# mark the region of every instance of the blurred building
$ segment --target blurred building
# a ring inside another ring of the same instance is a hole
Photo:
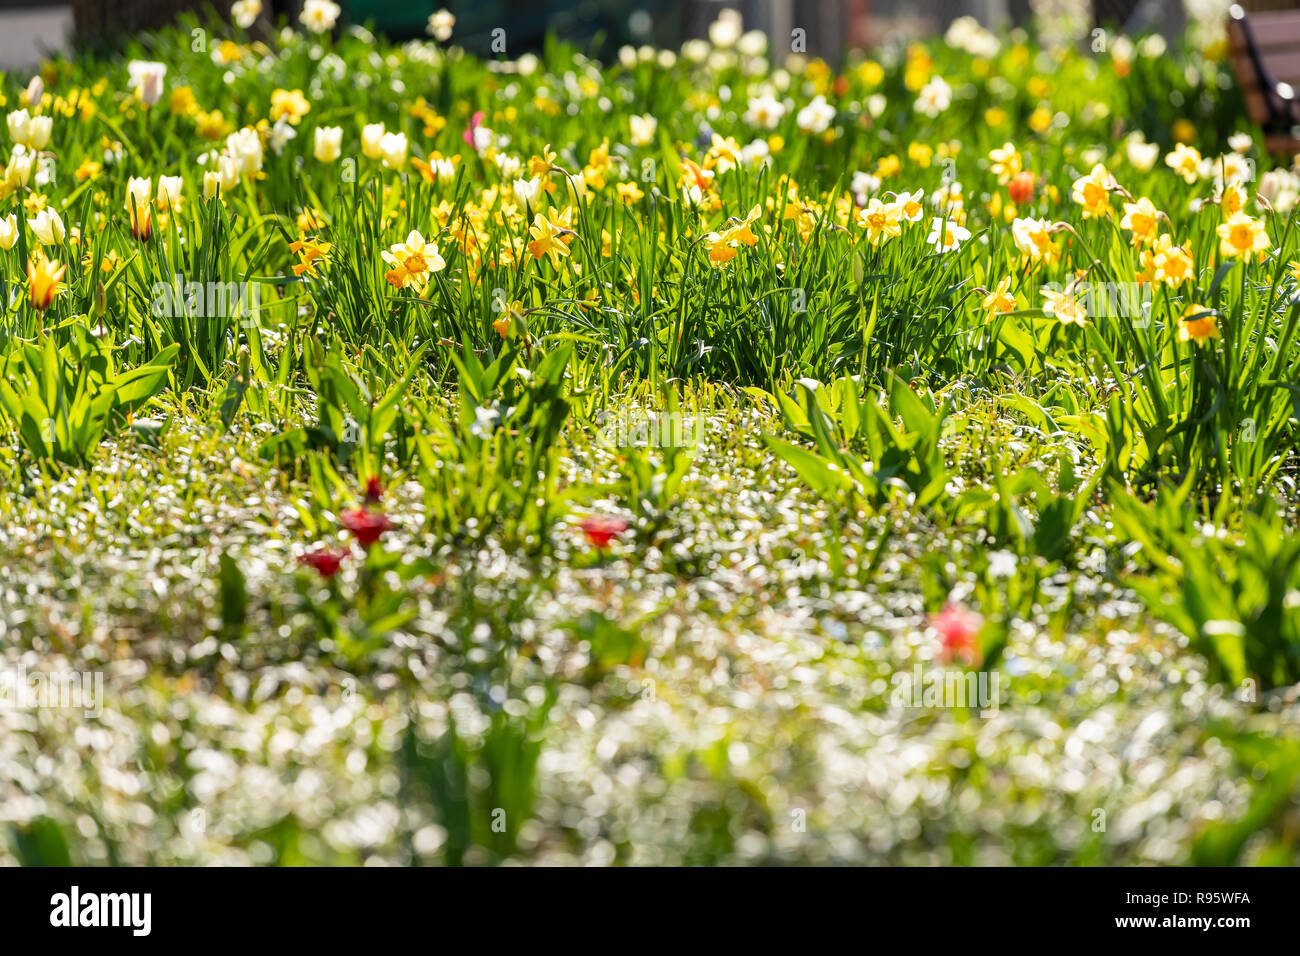
[[[494,30],[505,29],[509,54],[540,48],[548,31],[606,58],[625,43],[677,47],[684,39],[706,36],[708,26],[725,6],[741,11],[746,28],[765,31],[774,53],[790,45],[792,32],[798,29],[805,51],[835,60],[848,47],[872,47],[886,41],[936,35],[958,17],[971,16],[988,27],[1025,24],[1034,14],[1063,15],[1088,29],[1097,26],[1156,31],[1176,40],[1186,22],[1185,9],[1199,16],[1222,16],[1230,0],[337,0],[343,8],[343,22],[370,23],[396,41],[422,35],[429,14],[445,6],[457,16],[456,40],[471,51],[491,56]],[[0,65],[12,69],[32,66],[48,50],[58,50],[73,26],[78,44],[110,47],[122,33],[159,26],[182,12],[214,7],[224,13],[230,0],[0,0]],[[303,0],[264,0],[266,24],[295,18]],[[1297,8],[1300,0],[1244,0],[1247,10]]]

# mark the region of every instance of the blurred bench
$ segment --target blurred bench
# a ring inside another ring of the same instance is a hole
[[[1296,87],[1300,85],[1300,10],[1251,13],[1248,17],[1240,5],[1234,4],[1229,8],[1227,26],[1230,59],[1250,118],[1263,129],[1269,153],[1292,155],[1300,152],[1300,140],[1295,133],[1300,121],[1300,103],[1296,97]]]

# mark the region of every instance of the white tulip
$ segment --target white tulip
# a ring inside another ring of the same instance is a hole
[[[37,214],[36,218],[27,220],[28,224],[36,235],[39,242],[44,245],[58,245],[62,243],[66,235],[66,230],[64,224],[56,211],[52,209],[44,209]]]
[[[341,143],[343,131],[341,127],[318,127],[315,131],[314,152],[315,158],[322,163],[331,163],[338,159],[341,154]]]
[[[129,80],[128,88],[136,91],[142,103],[146,106],[152,106],[160,100],[163,91],[167,65],[161,62],[134,60],[128,63]]]

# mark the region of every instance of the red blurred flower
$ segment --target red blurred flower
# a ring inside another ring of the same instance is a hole
[[[977,637],[983,620],[978,615],[950,602],[937,614],[930,615],[929,624],[938,633],[940,640],[939,657],[944,663],[959,658],[969,666],[976,664],[982,656]]]
[[[368,548],[378,541],[382,534],[394,525],[386,514],[368,511],[364,506],[344,512],[339,516],[343,526],[352,533],[363,547]]]
[[[473,114],[463,135],[464,141],[473,148],[477,149],[475,141],[475,134],[477,130],[482,124],[485,117],[485,111],[479,110]]]
[[[378,476],[371,476],[367,482],[365,492],[365,499],[367,504],[377,504],[382,497],[384,490],[383,486]]]
[[[597,548],[604,549],[608,547],[612,539],[628,529],[628,523],[619,517],[594,515],[584,518],[580,523],[580,527],[585,534],[590,544]]]
[[[1027,203],[1032,199],[1036,182],[1036,174],[1030,171],[1023,171],[1016,174],[1008,184],[1007,189],[1009,197],[1014,204],[1021,205]]]
[[[323,548],[301,555],[298,559],[299,563],[312,567],[324,578],[332,578],[339,570],[341,564],[348,554],[347,550],[334,551],[327,548]]]

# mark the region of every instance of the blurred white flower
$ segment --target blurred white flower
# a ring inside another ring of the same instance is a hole
[[[656,133],[658,122],[656,117],[648,114],[640,116],[632,114],[629,119],[631,134],[630,139],[633,146],[644,147],[650,145]]]
[[[1153,168],[1159,157],[1160,148],[1158,144],[1147,143],[1141,132],[1135,132],[1128,137],[1125,142],[1125,152],[1129,163],[1140,172],[1147,172]]]
[[[770,161],[770,148],[767,142],[761,138],[754,140],[743,147],[740,155],[742,163],[751,168],[757,168]]]
[[[835,117],[835,108],[826,101],[825,97],[819,94],[797,114],[796,120],[800,130],[816,135],[825,132]]]
[[[429,17],[426,27],[427,32],[439,42],[445,42],[451,38],[456,20],[455,16],[445,9],[440,9]]]
[[[318,127],[314,134],[314,155],[317,160],[323,163],[330,163],[338,159],[341,154],[341,143],[343,131],[341,127]]]
[[[935,76],[919,91],[915,105],[916,111],[931,118],[935,118],[947,109],[951,102],[952,89],[941,77]]]
[[[161,209],[168,212],[179,211],[182,200],[183,184],[183,178],[179,176],[159,176],[156,198],[157,203]]]
[[[364,156],[371,159],[378,159],[382,156],[380,144],[382,139],[386,132],[384,124],[380,123],[368,124],[363,127],[361,138],[362,151]]]
[[[504,180],[512,180],[517,178],[522,169],[522,159],[509,153],[501,152],[495,155],[494,161],[500,174]]]
[[[162,95],[167,67],[165,63],[150,61],[133,60],[128,63],[128,89],[136,91],[142,103],[148,107],[157,103]]]
[[[234,21],[241,29],[249,29],[255,22],[262,11],[262,5],[261,0],[236,0],[231,7],[231,13]]]
[[[775,129],[784,116],[786,111],[783,103],[770,93],[765,93],[750,99],[744,117],[745,121],[752,126],[770,130]]]
[[[856,204],[860,206],[866,206],[869,197],[880,190],[882,182],[880,178],[869,173],[858,171],[852,175],[850,188],[854,195]]]
[[[514,194],[520,205],[526,208],[536,208],[541,190],[541,180],[537,176],[527,180],[520,178],[515,179],[513,183]]]
[[[263,162],[263,151],[261,141],[257,131],[250,127],[245,128],[229,135],[226,141],[227,151],[235,167],[237,177],[241,175],[252,176],[261,170]]]
[[[716,48],[727,49],[735,45],[740,38],[743,27],[743,21],[739,12],[730,8],[725,8],[719,14],[717,18],[708,28],[709,39]]]
[[[327,32],[333,29],[341,12],[340,6],[330,0],[305,0],[299,20],[310,32],[318,34]]]
[[[286,118],[282,116],[276,122],[272,128],[269,139],[269,145],[277,156],[282,154],[284,148],[297,134]]]
[[[1018,558],[1012,551],[1000,550],[988,554],[988,574],[994,578],[1005,578],[1013,576],[1016,572],[1018,564]]]
[[[40,74],[37,74],[32,77],[22,95],[22,100],[26,105],[35,108],[40,106],[44,93],[44,81]]]
[[[408,147],[407,139],[404,133],[386,133],[380,140],[379,146],[385,165],[391,168],[400,169],[404,166]]]
[[[766,53],[768,43],[766,34],[759,30],[750,30],[741,35],[737,43],[738,52],[744,57],[761,57]]]

